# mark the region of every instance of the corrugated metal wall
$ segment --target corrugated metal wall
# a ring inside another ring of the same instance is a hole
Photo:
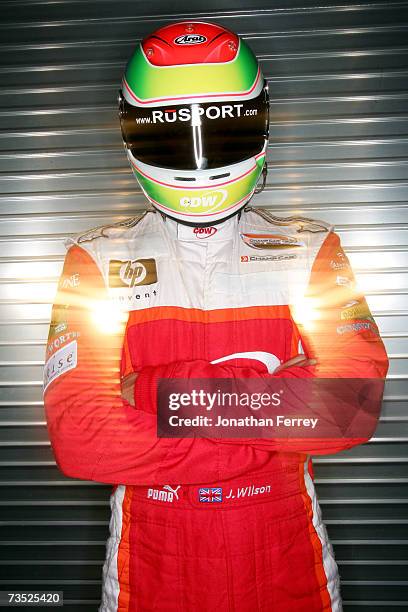
[[[64,589],[67,611],[97,611],[109,512],[109,487],[63,478],[54,464],[45,426],[41,386],[43,355],[52,301],[64,254],[62,236],[129,216],[146,205],[124,157],[116,114],[116,96],[124,65],[138,39],[158,26],[184,17],[215,20],[243,34],[260,58],[270,84],[271,108],[270,171],[266,190],[256,202],[284,216],[296,213],[335,222],[381,330],[392,361],[381,422],[373,441],[353,451],[316,460],[316,478],[322,507],[340,567],[346,611],[408,609],[407,577],[408,559],[408,449],[407,382],[408,290],[407,203],[408,85],[407,2],[346,2],[298,0],[247,1],[233,0],[164,1],[118,0],[17,0],[1,2],[0,175],[0,390],[0,508],[1,532],[0,589]]]

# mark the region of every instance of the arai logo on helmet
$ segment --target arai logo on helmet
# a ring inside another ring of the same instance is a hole
[[[224,203],[228,194],[227,190],[223,189],[218,189],[220,190],[213,191],[201,196],[197,196],[189,197],[185,196],[180,199],[180,207],[187,209],[192,209],[196,212],[210,212],[220,208]]]
[[[192,45],[201,44],[207,41],[207,39],[205,36],[197,34],[186,34],[184,35],[178,36],[174,41],[175,44],[180,45]]]

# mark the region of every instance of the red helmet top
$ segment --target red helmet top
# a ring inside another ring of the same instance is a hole
[[[157,30],[142,41],[142,47],[145,54],[150,63],[156,66],[165,66],[189,64],[214,63],[229,62],[236,57],[239,45],[239,40],[237,35],[218,25],[199,22],[183,22],[166,26]]]

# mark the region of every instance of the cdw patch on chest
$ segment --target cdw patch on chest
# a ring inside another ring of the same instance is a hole
[[[245,233],[241,233],[241,237],[244,243],[248,246],[255,249],[280,249],[298,247],[305,247],[304,243],[296,238],[280,234],[265,234]]]
[[[109,265],[109,286],[113,288],[133,287],[141,285],[149,285],[157,282],[157,274],[156,261],[151,258],[147,259],[127,260],[110,260]]]

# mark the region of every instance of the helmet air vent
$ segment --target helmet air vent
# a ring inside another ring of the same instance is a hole
[[[230,175],[229,171],[228,173],[225,173],[217,175],[209,176],[210,180],[215,180],[228,177],[230,176]]]

